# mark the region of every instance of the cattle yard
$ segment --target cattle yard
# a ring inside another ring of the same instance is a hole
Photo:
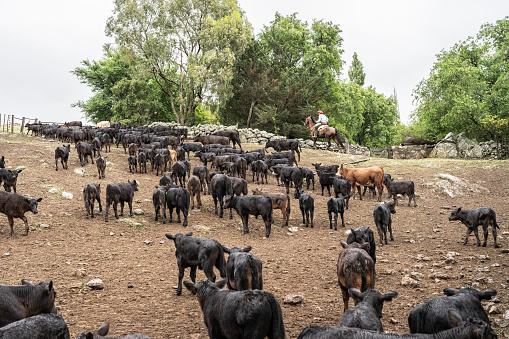
[[[232,221],[226,209],[221,220],[215,213],[211,195],[201,195],[202,208],[189,211],[188,225],[155,221],[152,195],[161,178],[147,166],[148,174],[130,173],[127,155],[122,147],[111,147],[111,153],[102,153],[107,162],[104,179],[99,179],[96,166],[88,162],[82,172],[75,146],[71,146],[67,170],[55,168],[54,150],[63,144],[57,141],[17,134],[0,134],[0,157],[5,156],[5,168],[25,167],[18,176],[17,193],[35,199],[42,198],[38,205],[38,214],[26,213],[30,229],[28,236],[24,236],[24,223],[19,219],[14,220],[15,237],[11,237],[7,217],[0,213],[0,284],[19,285],[22,279],[53,282],[58,310],[68,324],[72,339],[85,330],[96,330],[105,322],[110,323],[110,336],[121,336],[131,332],[143,333],[153,338],[208,338],[197,297],[184,288],[177,297],[178,270],[174,243],[164,235],[193,232],[193,236],[215,239],[229,248],[252,246],[251,252],[263,262],[263,290],[273,293],[282,309],[287,335],[294,339],[307,326],[337,325],[343,313],[343,301],[338,283],[336,263],[349,227],[369,226],[373,230],[377,248],[375,288],[381,292],[396,291],[399,295],[384,305],[382,323],[385,331],[409,333],[407,318],[411,310],[427,299],[442,296],[445,288],[459,289],[470,285],[480,290],[495,289],[498,293],[494,300],[482,302],[492,311],[489,315],[492,326],[501,337],[509,337],[509,329],[497,325],[509,307],[509,207],[509,168],[508,161],[431,159],[411,160],[372,159],[349,167],[381,166],[396,181],[414,181],[417,207],[407,207],[407,197],[400,199],[392,218],[393,241],[381,248],[373,217],[373,210],[379,203],[376,198],[350,199],[349,209],[344,212],[345,229],[338,221],[338,231],[330,230],[327,210],[328,192],[322,198],[320,184],[315,174],[315,189],[304,190],[314,198],[314,229],[303,225],[298,201],[293,197],[295,189],[290,187],[291,212],[288,226],[284,228],[281,211],[275,209],[271,237],[265,238],[265,226],[262,218],[249,217],[249,234],[242,234],[241,219],[234,210]],[[493,208],[497,215],[500,248],[495,248],[490,229],[487,247],[477,247],[474,235],[463,245],[466,227],[458,221],[449,222],[448,218],[454,208],[471,209],[484,206]],[[125,182],[134,179],[140,184],[134,195],[133,209],[142,209],[143,214],[129,217],[127,204],[123,215],[117,220],[110,209],[109,222],[104,222],[106,184]],[[364,159],[360,156],[302,149],[300,165],[316,171],[312,164],[335,165]],[[95,204],[94,218],[87,216],[82,196],[82,187],[91,182],[101,185],[102,213]],[[253,183],[250,168],[247,173],[249,195],[256,188],[272,193],[285,193],[285,186],[276,186],[276,178],[269,173],[268,184]],[[286,295],[301,294],[304,298],[302,303],[295,305],[282,303]],[[91,290],[85,283],[99,277],[104,283],[104,290]],[[438,174],[455,175],[461,182],[450,182],[437,178]],[[202,163],[191,153],[192,168]],[[242,144],[243,149],[257,149],[260,145]],[[197,282],[205,278],[203,271],[198,270]],[[72,200],[62,196],[64,192],[72,193]],[[382,200],[387,200],[387,191],[384,186]],[[188,268],[183,280],[190,280]]]

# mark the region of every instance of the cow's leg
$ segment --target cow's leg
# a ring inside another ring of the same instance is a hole
[[[230,220],[233,219],[232,208],[231,206],[229,209],[229,218]]]
[[[482,247],[486,247],[487,243],[488,233],[489,222],[487,218],[486,218],[483,223],[482,228],[483,226],[484,241],[482,245]]]
[[[217,198],[219,198],[220,211],[219,216],[221,218],[223,218],[223,195],[221,195]]]
[[[55,157],[55,163],[56,171],[58,171],[58,159],[59,158]]]
[[[480,246],[481,246],[481,244],[478,232],[478,226],[475,226],[473,229],[473,231],[477,241],[477,245]]]
[[[188,208],[184,208],[183,210],[182,208],[182,212],[184,219],[183,226],[186,227],[188,226],[188,220],[187,222],[188,216]]]
[[[388,228],[390,235],[390,240],[393,241],[394,241],[393,235],[392,232],[392,220],[390,220],[388,224]]]
[[[177,206],[176,208],[177,218],[177,223],[181,223],[180,212],[180,207]]]
[[[13,218],[12,216],[8,216],[8,220],[11,231],[11,237],[15,235],[14,234],[13,228],[14,224]]]
[[[272,221],[269,215],[263,215],[263,219],[265,223],[265,236],[268,238],[270,235],[271,231],[271,227]]]
[[[241,215],[241,218],[243,226],[243,234],[245,234],[249,233],[248,223],[249,215]]]
[[[300,206],[301,214],[302,214],[303,222],[301,223],[306,224],[306,227],[308,226],[306,223],[305,214],[304,208]]]
[[[23,221],[25,225],[25,235],[28,235],[29,229],[29,227],[27,219],[24,215],[20,218],[23,220]]]
[[[310,220],[311,228],[314,228],[314,221],[313,223],[314,217],[314,208],[311,208],[309,212],[310,216]]]
[[[342,296],[344,304],[344,311],[346,311],[348,309],[349,295],[348,289],[340,285]]]
[[[201,200],[201,196],[200,191],[199,189],[196,193],[197,205],[198,209],[201,208],[202,205]]]
[[[115,214],[115,218],[118,219],[119,219],[118,210],[118,203],[119,202],[115,201],[113,202],[113,206]]]
[[[214,194],[212,194],[212,196],[215,208],[215,212],[213,212],[217,215],[218,214],[217,203],[217,196]]]
[[[90,206],[91,218],[94,218],[94,200],[92,197],[91,201],[87,202],[88,204],[89,202]]]
[[[329,212],[328,215],[329,217],[330,229],[332,229],[332,212]]]
[[[340,212],[341,219],[342,223],[342,227],[345,227],[344,220],[344,212]]]
[[[182,291],[182,281],[184,276],[184,272],[185,268],[183,266],[179,265],[178,264],[179,268],[179,273],[178,278],[179,278],[177,290],[177,295],[181,295]],[[196,266],[195,269],[196,271]],[[194,280],[193,282],[195,282]],[[191,269],[192,271],[192,268]]]
[[[108,213],[110,206],[110,202],[108,198],[106,200],[105,218],[105,222],[108,222]]]
[[[468,226],[467,225],[467,229],[465,237],[463,243],[465,245],[467,244],[469,237],[473,230],[474,229],[472,229]]]
[[[491,220],[492,232],[492,233],[494,240],[494,246],[495,248],[499,248],[500,246],[497,242],[497,231],[496,222],[493,221],[495,220]]]

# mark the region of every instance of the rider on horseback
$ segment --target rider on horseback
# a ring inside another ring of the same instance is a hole
[[[317,136],[319,130],[324,128],[327,127],[328,119],[322,111],[318,111],[319,116],[316,122],[321,125],[317,127],[316,127],[314,132],[315,136]]]

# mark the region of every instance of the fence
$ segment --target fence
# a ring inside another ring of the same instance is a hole
[[[9,114],[0,114],[0,118],[1,132],[14,133],[14,126],[19,124],[20,128],[19,133],[23,133],[25,129],[25,125],[28,123],[34,123],[63,125],[63,123],[57,122],[44,122],[40,121],[36,118],[31,118],[23,117],[19,118]]]

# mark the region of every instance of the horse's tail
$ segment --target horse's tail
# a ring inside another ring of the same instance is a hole
[[[339,145],[343,148],[345,148],[345,146],[343,144],[341,138],[342,140],[339,130],[335,128],[335,134],[336,142],[340,144]]]

